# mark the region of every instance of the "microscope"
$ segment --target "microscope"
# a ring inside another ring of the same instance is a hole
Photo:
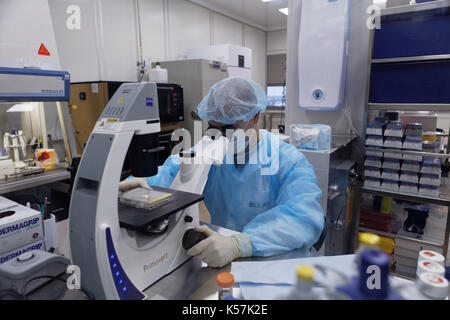
[[[79,266],[81,271],[81,285],[98,299],[142,300],[146,298],[143,291],[161,278],[175,270],[190,258],[183,247],[183,238],[187,231],[199,226],[199,212],[198,203],[203,200],[202,194],[212,164],[221,165],[228,145],[228,140],[222,136],[218,139],[206,136],[191,150],[181,155],[180,162],[180,172],[169,189],[154,187],[153,190],[170,193],[174,196],[172,201],[150,211],[126,206],[118,202],[120,177],[127,154],[133,177],[150,177],[157,174],[158,154],[161,149],[158,145],[158,135],[160,128],[157,88],[155,83],[131,83],[122,85],[105,108],[90,137],[75,179],[70,209],[70,219],[69,226],[71,251],[73,264]]]

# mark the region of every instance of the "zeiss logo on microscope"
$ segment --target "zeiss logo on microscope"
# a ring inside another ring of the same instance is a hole
[[[20,230],[24,228],[27,228],[37,224],[39,222],[40,218],[37,218],[29,220],[23,222],[12,225],[2,229],[0,229],[0,236],[6,234]]]

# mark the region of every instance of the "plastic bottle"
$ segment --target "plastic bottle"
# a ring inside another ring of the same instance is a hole
[[[377,235],[369,233],[359,233],[359,245],[358,249],[356,253],[355,264],[355,269],[359,269],[361,262],[361,254],[364,250],[369,249],[379,249],[379,248],[381,241],[380,237]]]
[[[216,283],[217,283],[219,289],[218,292],[218,296],[219,300],[229,300],[230,296],[231,298],[233,294],[233,289],[235,282],[234,276],[230,273],[226,272],[219,274],[216,279]]]
[[[365,249],[361,254],[359,270],[359,276],[352,278],[351,282],[342,286],[338,286],[336,290],[341,292],[349,297],[353,300],[402,300],[401,296],[391,288],[389,276],[390,263],[391,261],[390,256],[386,253],[376,249]],[[373,285],[376,278],[378,285]]]
[[[422,273],[418,278],[414,284],[403,286],[397,290],[402,297],[408,300],[445,300],[448,295],[449,284],[447,280],[443,277],[439,275],[432,273]]]
[[[313,280],[315,272],[315,268],[308,266],[299,266],[296,271],[297,275],[297,281],[295,287],[287,298],[287,300],[317,300],[318,298],[317,294],[313,291]]]

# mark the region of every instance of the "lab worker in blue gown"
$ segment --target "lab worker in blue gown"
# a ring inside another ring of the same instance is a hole
[[[267,97],[261,86],[250,80],[239,78],[230,78],[217,83],[198,106],[198,113],[201,119],[208,121],[211,130],[219,131],[228,137],[230,130],[245,133],[246,139],[233,139],[240,134],[232,135],[230,140],[234,147],[224,164],[211,167],[204,191],[205,204],[211,216],[212,224],[240,232],[228,237],[215,232],[206,226],[201,226],[195,229],[208,237],[187,252],[199,258],[211,267],[222,267],[236,259],[254,256],[271,256],[299,249],[308,252],[319,239],[324,227],[324,213],[320,204],[321,194],[313,168],[302,153],[293,146],[284,142],[277,136],[267,131],[258,129],[259,114],[267,108]],[[179,155],[173,155],[159,169],[158,175],[145,179],[131,179],[121,184],[120,189],[124,191],[139,187],[157,186],[169,188],[179,171]]]

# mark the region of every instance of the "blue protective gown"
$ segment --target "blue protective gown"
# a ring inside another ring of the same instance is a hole
[[[286,143],[268,131],[260,130],[262,138],[257,146],[263,150],[261,160],[243,165],[227,164],[211,167],[207,183],[204,190],[205,204],[211,215],[211,223],[220,226],[240,232],[246,233],[250,238],[253,256],[270,256],[298,249],[305,250],[305,254],[318,241],[324,226],[324,214],[320,203],[321,191],[318,186],[313,168],[302,153],[293,146]],[[158,175],[147,179],[149,185],[169,188],[179,171],[177,156],[171,156],[159,170]],[[267,168],[277,160],[271,160],[273,139],[278,139],[280,153],[278,162],[274,167],[280,168],[274,175],[261,175],[261,168]],[[257,156],[258,152],[251,152],[250,159]]]

